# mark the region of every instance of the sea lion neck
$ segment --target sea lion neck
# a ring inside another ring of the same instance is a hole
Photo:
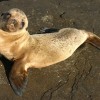
[[[2,38],[6,38],[4,39],[12,42],[19,39],[24,38],[28,38],[30,36],[28,32],[29,31],[23,30],[22,30],[15,32],[8,32],[1,30],[0,31],[0,37]]]

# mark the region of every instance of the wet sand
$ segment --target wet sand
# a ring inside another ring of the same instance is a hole
[[[12,65],[11,62],[10,62],[5,59],[1,57],[0,60],[0,100],[100,100],[100,50],[88,44],[85,44],[80,47],[70,58],[64,61],[46,68],[41,69],[33,69],[29,71],[29,81],[25,92],[22,97],[16,96],[9,84],[7,77],[5,73],[9,72]],[[45,27],[52,28],[56,28],[58,29],[66,27],[72,27],[80,29],[82,29],[93,32],[99,36],[100,36],[100,0],[47,0],[0,0],[0,13],[1,13],[8,10],[12,8],[17,8],[21,9],[25,12],[28,17],[29,21],[29,26],[28,31],[29,29],[30,34],[35,34],[40,33],[41,28]]]

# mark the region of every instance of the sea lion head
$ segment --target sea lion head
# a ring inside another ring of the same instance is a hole
[[[1,14],[3,22],[2,30],[3,29],[5,31],[11,32],[15,32],[19,30],[25,29],[26,30],[28,26],[28,21],[27,17],[23,11],[17,8],[12,8],[14,9],[11,9],[7,12]]]

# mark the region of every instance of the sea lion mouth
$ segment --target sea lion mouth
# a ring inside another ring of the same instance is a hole
[[[1,15],[2,19],[6,21],[7,20],[11,17],[11,14],[7,12],[6,13],[2,13]]]
[[[1,27],[4,31],[8,31],[7,27],[9,19],[11,18],[11,14],[9,12],[5,12],[1,14],[1,18],[0,19],[1,23]]]

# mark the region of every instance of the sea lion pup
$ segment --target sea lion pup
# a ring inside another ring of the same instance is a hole
[[[79,46],[86,42],[90,43],[100,49],[100,38],[92,33],[83,30],[79,30],[74,28],[64,28],[58,31],[58,32],[42,34],[38,34],[30,35],[26,29],[28,25],[28,21],[26,15],[21,12],[23,11],[19,10],[13,9],[8,12],[8,14],[10,14],[10,17],[8,19],[7,16],[6,18],[7,14],[2,15],[5,19],[7,24],[12,25],[10,22],[10,24],[8,23],[11,18],[15,19],[16,23],[17,21],[20,27],[23,21],[23,17],[21,16],[24,16],[24,23],[23,27],[19,28],[16,29],[15,25],[15,30],[14,28],[13,32],[11,27],[6,27],[6,30],[10,30],[8,31],[0,30],[0,53],[10,60],[13,60],[14,62],[14,66],[13,64],[12,69],[9,75],[10,84],[17,95],[21,96],[27,84],[28,74],[28,72],[27,72],[29,68],[39,68],[46,67],[53,64],[57,63],[66,59],[70,57]],[[14,15],[13,17],[11,16]],[[21,17],[18,17],[19,16]]]

